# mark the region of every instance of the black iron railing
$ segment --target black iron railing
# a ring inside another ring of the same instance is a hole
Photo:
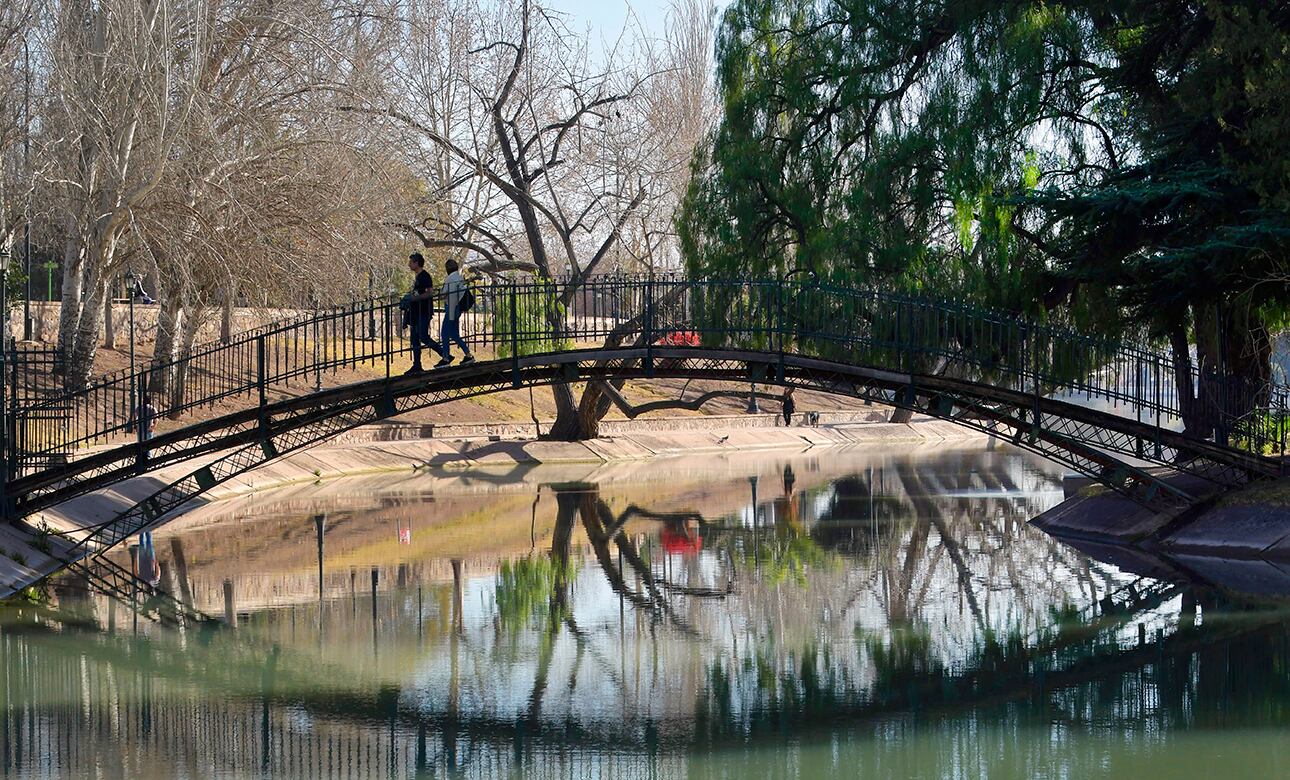
[[[573,285],[569,279],[501,281],[472,287],[477,304],[461,317],[461,335],[483,359],[504,359],[603,343],[741,348],[776,354],[790,353],[908,373],[949,375],[1045,396],[1077,396],[1105,404],[1116,413],[1159,427],[1179,427],[1184,420],[1221,444],[1256,454],[1285,454],[1290,387],[1266,384],[1258,386],[1176,362],[1172,354],[1142,343],[1087,336],[1062,325],[1037,323],[972,305],[878,289],[851,289],[801,280],[602,276]],[[5,454],[11,477],[34,473],[94,445],[119,443],[140,436],[134,413],[146,397],[161,421],[252,407],[267,396],[309,392],[328,384],[401,372],[410,349],[398,298],[384,297],[324,308],[237,335],[226,343],[205,344],[135,372],[116,372],[72,391],[14,392],[15,382],[6,382]],[[437,342],[444,301],[438,299],[429,334]]]

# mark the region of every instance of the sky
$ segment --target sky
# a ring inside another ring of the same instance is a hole
[[[639,22],[653,35],[661,35],[671,0],[546,0],[545,6],[570,14],[569,22],[572,29],[579,30],[586,26],[590,27],[593,38],[599,37],[611,40],[622,30],[628,16],[629,10],[633,11]]]

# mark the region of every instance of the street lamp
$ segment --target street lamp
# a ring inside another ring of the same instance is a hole
[[[133,270],[128,270],[126,275],[129,321],[130,372],[133,377],[136,371],[135,340],[135,306],[136,290],[141,287],[141,280]]]
[[[24,126],[23,161],[24,171],[28,176],[25,201],[24,216],[24,260],[26,277],[25,284],[23,339],[28,342],[32,339],[33,326],[30,307],[32,292],[32,268],[30,228],[31,208],[30,129],[30,69],[29,46],[24,37]]]
[[[0,248],[0,438],[3,442],[0,446],[0,518],[8,519],[9,515],[9,504],[7,492],[11,461],[10,454],[16,448],[9,430],[8,402],[10,393],[16,394],[16,387],[12,388],[7,386],[10,332],[8,304],[8,277],[10,254],[6,251]]]

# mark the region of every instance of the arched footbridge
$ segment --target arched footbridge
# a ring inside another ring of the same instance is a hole
[[[27,534],[41,551],[0,581],[0,595],[12,593],[72,565],[112,592],[128,593],[140,583],[103,553],[167,519],[220,482],[359,426],[441,403],[515,388],[656,378],[701,379],[803,388],[898,407],[982,430],[1065,465],[1158,512],[1180,514],[1203,496],[1284,474],[1288,392],[1284,386],[1247,387],[1145,344],[1089,337],[1062,325],[1038,323],[952,301],[799,280],[605,276],[591,279],[501,282],[474,288],[476,306],[462,317],[462,333],[480,359],[414,376],[401,374],[409,351],[396,298],[375,299],[302,314],[219,343],[195,347],[175,360],[95,379],[84,389],[38,391],[38,381],[24,381],[11,354],[5,389],[3,510],[14,534]],[[115,516],[72,535],[49,537],[23,520],[36,512],[164,466],[192,464],[178,479],[160,481]],[[167,428],[146,443],[131,422],[138,399],[147,395]],[[1206,422],[1204,437],[1180,432],[1184,415]]]

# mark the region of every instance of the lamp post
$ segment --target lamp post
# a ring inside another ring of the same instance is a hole
[[[0,438],[3,442],[0,446],[0,518],[7,519],[10,513],[7,486],[9,480],[11,460],[10,454],[14,447],[9,428],[8,401],[10,392],[16,394],[16,389],[8,386],[10,326],[7,295],[8,275],[10,255],[7,251],[0,249]]]
[[[135,339],[135,299],[140,279],[132,269],[126,272],[128,306],[129,330],[130,372],[134,376],[136,370]]]
[[[30,303],[32,295],[32,274],[30,228],[31,196],[31,172],[29,155],[30,149],[30,69],[29,46],[24,37],[24,122],[23,165],[28,177],[24,211],[24,261],[26,278],[25,283],[23,339],[29,342],[32,338],[33,325],[31,316]]]

